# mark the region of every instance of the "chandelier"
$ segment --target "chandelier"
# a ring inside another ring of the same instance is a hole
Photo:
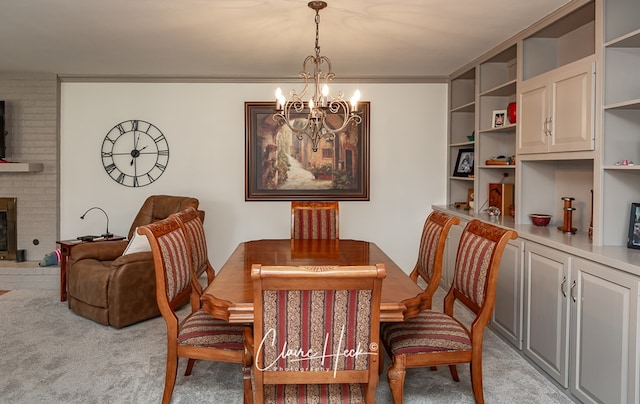
[[[315,46],[315,55],[308,55],[303,62],[303,69],[299,75],[304,81],[304,87],[300,93],[291,89],[289,100],[285,98],[280,88],[276,89],[276,113],[273,117],[277,122],[286,125],[301,142],[305,135],[311,140],[313,152],[317,151],[320,140],[324,138],[329,140],[334,139],[336,134],[351,124],[359,125],[362,120],[358,113],[358,102],[361,94],[358,89],[348,103],[345,99],[343,92],[338,92],[335,97],[330,94],[328,84],[335,76],[331,68],[331,62],[328,57],[320,55],[319,36],[319,26],[320,20],[319,11],[328,5],[323,1],[310,1],[307,6],[316,11],[315,20],[316,27]],[[326,119],[329,114],[335,114],[341,117],[342,121],[339,127],[332,127],[327,124]],[[307,106],[308,114],[305,125],[294,125],[293,119],[298,118]],[[305,106],[304,99],[311,83],[313,87],[313,92]],[[322,69],[326,65],[326,71]]]

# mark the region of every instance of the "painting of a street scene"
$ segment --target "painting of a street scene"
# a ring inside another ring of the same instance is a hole
[[[313,151],[311,140],[305,135],[299,136],[285,125],[279,124],[273,117],[276,103],[245,103],[246,157],[247,174],[246,200],[369,200],[368,123],[369,102],[361,103],[362,121],[360,125],[351,124],[332,138],[324,138],[320,140],[317,151]],[[304,113],[293,117],[293,127],[304,127],[308,121]],[[339,127],[342,123],[342,117],[338,115],[329,115],[326,122],[333,127]]]

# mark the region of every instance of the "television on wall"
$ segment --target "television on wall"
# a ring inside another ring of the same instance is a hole
[[[0,101],[0,159],[5,159],[6,155],[6,145],[5,141],[6,137],[5,132],[5,126],[4,122],[5,122],[4,118],[5,114],[5,101]]]

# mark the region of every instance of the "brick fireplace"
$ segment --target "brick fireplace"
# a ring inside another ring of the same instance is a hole
[[[59,82],[56,74],[46,73],[1,72],[0,77],[0,100],[5,101],[6,160],[20,165],[20,169],[11,170],[15,165],[2,164],[0,168],[0,197],[10,199],[16,198],[16,220],[14,241],[16,250],[25,250],[26,262],[16,262],[15,257],[0,259],[0,290],[9,290],[27,288],[58,288],[57,273],[60,269],[56,266],[39,267],[38,263],[45,255],[55,249],[59,231],[58,158],[58,96]],[[35,163],[41,166],[38,171],[33,171],[30,166]],[[8,226],[2,228],[1,233],[9,230]]]
[[[0,198],[0,260],[15,260],[17,251],[17,214],[16,210],[17,206],[17,198]]]

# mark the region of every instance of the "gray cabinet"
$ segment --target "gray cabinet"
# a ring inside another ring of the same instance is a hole
[[[519,91],[519,116],[517,121],[519,126],[518,154],[594,150],[594,116],[595,58],[592,56],[523,82]]]
[[[524,353],[561,385],[582,402],[597,403],[617,403],[638,402],[638,300],[640,296],[637,277],[600,264],[570,255],[561,251],[527,241],[525,249],[525,310]]]
[[[638,402],[639,398],[637,394],[638,380],[637,366],[638,342],[637,320],[638,316],[638,278],[608,267],[576,257],[572,263],[572,278],[570,291],[571,319],[571,366],[570,389],[572,394],[584,403],[627,403]]]
[[[520,239],[515,239],[508,242],[503,252],[498,275],[495,306],[491,326],[493,330],[502,336],[513,345],[519,349],[522,349],[522,322],[523,300],[523,258],[524,242]]]
[[[567,254],[551,248],[527,241],[525,247],[525,270],[524,351],[525,355],[538,365],[554,379],[564,387],[568,388],[569,324],[569,303],[567,298],[570,284],[569,274],[570,258]]]

